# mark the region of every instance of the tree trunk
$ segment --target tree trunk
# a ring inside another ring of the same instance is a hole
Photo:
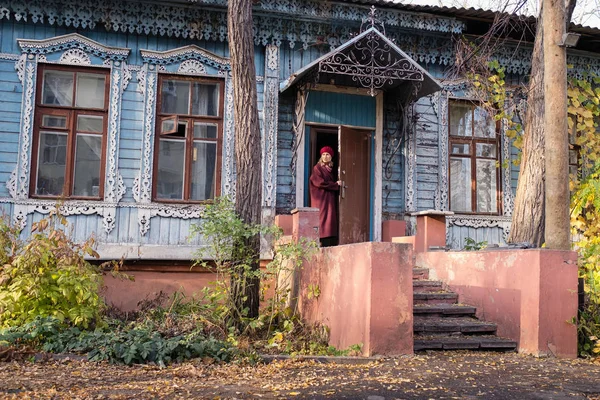
[[[567,117],[567,82],[566,51],[565,47],[559,45],[565,32],[565,5],[563,0],[545,0],[547,3],[543,10],[544,14],[544,49],[545,61],[544,65],[545,85],[545,136],[546,172],[545,237],[546,247],[552,249],[570,250],[569,185],[569,152]]]
[[[537,24],[535,41],[532,56],[532,63],[527,102],[527,107],[524,128],[525,129],[518,183],[510,233],[507,241],[511,243],[530,243],[539,248],[544,241],[545,220],[544,216],[545,202],[545,187],[544,128],[544,58],[542,37],[543,33],[543,25],[540,12],[540,17]]]
[[[507,241],[511,243],[530,243],[537,247],[541,247],[545,240],[545,179],[544,102],[544,61],[543,38],[543,23],[542,16],[544,4],[543,3],[537,23],[536,34],[532,56],[532,63],[527,103],[527,109],[524,127],[525,128],[520,171],[511,226],[511,231]],[[576,4],[576,0],[566,1],[566,10],[565,23],[567,28]]]
[[[252,0],[228,0],[228,35],[234,92],[235,147],[236,161],[236,190],[235,209],[244,222],[251,224],[261,224],[261,154],[260,135],[257,104],[257,92],[254,53],[252,13]],[[259,278],[253,277],[248,280],[243,290],[243,294],[236,296],[240,301],[237,307],[249,308],[248,317],[252,318],[258,316],[259,297]],[[256,256],[251,265],[251,270],[255,271],[259,270],[260,237],[257,235],[248,239],[245,245],[249,247]]]

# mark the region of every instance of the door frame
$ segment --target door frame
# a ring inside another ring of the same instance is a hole
[[[374,171],[372,207],[373,213],[371,217],[372,240],[375,242],[381,241],[382,225],[382,181],[383,159],[383,91],[376,91],[376,120],[374,146]],[[305,200],[305,181],[306,175],[307,159],[310,155],[306,153],[306,131],[310,126],[337,127],[341,125],[304,122],[299,128],[303,134],[298,135],[297,152],[296,177],[296,208],[306,207]],[[309,90],[314,91],[321,91],[370,96],[369,89],[317,84]],[[366,127],[347,125],[342,125],[354,129],[368,129],[373,130],[373,127]]]

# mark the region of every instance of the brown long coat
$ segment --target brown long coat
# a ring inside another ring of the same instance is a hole
[[[314,167],[310,179],[310,189],[311,207],[315,207],[320,209],[320,227],[319,225],[320,238],[330,237],[338,235],[337,198],[337,193],[340,187],[334,179],[333,172],[319,162]]]

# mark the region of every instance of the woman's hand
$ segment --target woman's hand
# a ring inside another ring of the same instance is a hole
[[[342,182],[343,181],[339,180],[336,182],[338,185],[338,186],[342,186]]]

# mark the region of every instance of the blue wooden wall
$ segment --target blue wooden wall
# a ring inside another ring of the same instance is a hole
[[[123,178],[127,190],[121,202],[125,206],[117,207],[116,214],[116,227],[108,236],[104,231],[102,217],[97,215],[73,215],[68,217],[74,240],[84,240],[95,234],[100,243],[113,244],[183,245],[200,245],[199,239],[190,240],[189,231],[191,224],[199,223],[201,220],[170,218],[156,216],[150,219],[150,229],[144,237],[140,233],[137,210],[132,193],[133,181],[139,173],[142,143],[144,102],[140,89],[137,74],[134,73],[130,82],[123,94],[119,151],[119,171]],[[87,30],[3,20],[0,23],[0,53],[18,55],[22,54],[16,39],[47,39],[70,33],[78,33],[105,45],[132,49],[126,62],[131,66],[142,66],[143,62],[139,51],[143,49],[161,51],[169,50],[193,44],[222,57],[228,57],[229,51],[227,43],[140,35],[136,34],[108,32],[102,28]],[[0,60],[0,208],[7,216],[12,213],[12,205],[6,202],[2,203],[2,197],[8,201],[9,194],[5,184],[8,180],[17,162],[23,87],[15,70],[15,60]],[[265,76],[265,47],[257,46],[254,51],[257,76]],[[258,82],[258,103],[261,127],[263,125],[264,83]],[[44,214],[34,213],[27,216],[28,226],[44,217]],[[29,231],[26,227],[24,235]]]
[[[23,89],[15,69],[15,61],[0,60],[0,102],[1,106],[0,119],[0,197],[8,197],[8,191],[5,184],[9,179],[11,173],[14,169],[17,161],[22,95]],[[4,43],[5,35],[1,35]]]

